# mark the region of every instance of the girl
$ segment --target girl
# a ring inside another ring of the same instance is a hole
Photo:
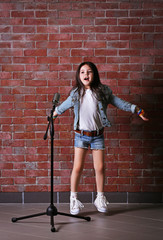
[[[79,186],[80,178],[83,169],[85,156],[89,146],[92,151],[94,168],[95,172],[97,192],[97,196],[94,204],[99,212],[107,212],[109,203],[104,195],[104,149],[105,149],[103,132],[105,127],[111,126],[111,124],[107,117],[106,111],[108,104],[112,104],[120,109],[134,113],[136,112],[144,121],[148,120],[144,115],[144,111],[135,105],[125,101],[119,98],[112,94],[112,90],[108,86],[104,85],[100,82],[99,74],[97,68],[93,63],[89,62],[84,62],[79,65],[76,74],[76,83],[75,87],[71,91],[69,97],[59,106],[55,110],[53,114],[54,118],[66,111],[68,109],[72,107],[74,108],[74,121],[75,139],[74,162],[71,177],[70,209],[70,213],[75,215],[79,213],[84,206],[77,198],[78,184]]]

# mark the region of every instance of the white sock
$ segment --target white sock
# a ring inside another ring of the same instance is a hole
[[[97,197],[99,197],[104,196],[104,192],[97,192]]]
[[[77,192],[73,192],[71,190],[70,194],[70,197],[73,198],[77,198]]]

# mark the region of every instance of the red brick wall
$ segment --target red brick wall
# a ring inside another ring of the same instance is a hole
[[[163,131],[162,110],[163,100],[162,96],[163,90],[162,86],[163,76],[163,2],[158,0],[126,1],[116,0],[112,1],[100,0],[96,1],[82,0],[53,0],[46,1],[40,0],[26,0],[9,1],[0,1],[0,87],[1,91],[0,140],[0,176],[0,192],[45,191],[50,190],[50,138],[44,142],[43,138],[47,124],[47,116],[52,107],[52,100],[54,93],[59,92],[61,96],[61,102],[65,99],[74,82],[76,68],[83,60],[93,61],[98,67],[102,82],[111,86],[114,93],[122,98],[145,108],[151,121],[146,123],[133,114],[116,109],[111,106],[107,111],[113,127],[105,129],[106,147],[106,191],[115,192],[159,192],[163,191],[162,168],[163,142],[162,137]],[[73,111],[69,110],[55,121],[54,173],[54,191],[69,191],[70,174],[73,162]],[[91,152],[88,153],[80,186],[80,191],[95,191],[95,183]]]

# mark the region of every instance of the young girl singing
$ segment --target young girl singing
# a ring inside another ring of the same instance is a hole
[[[70,213],[75,215],[79,213],[84,206],[77,198],[78,186],[80,181],[80,177],[84,166],[84,160],[89,146],[92,151],[94,168],[95,172],[97,192],[97,196],[94,202],[94,204],[99,212],[107,212],[109,203],[104,195],[104,150],[105,148],[103,131],[104,133],[104,127],[110,127],[111,125],[110,121],[108,120],[106,112],[108,104],[111,104],[120,109],[134,113],[136,113],[145,121],[149,120],[145,116],[144,110],[135,105],[125,101],[112,94],[112,90],[107,86],[100,82],[99,74],[96,66],[91,62],[84,62],[79,65],[76,74],[76,84],[71,91],[69,97],[60,105],[56,108],[53,114],[54,118],[63,113],[68,109],[72,107],[74,108],[74,123],[75,139],[74,143],[75,147],[74,152],[74,162],[71,177],[70,209]]]

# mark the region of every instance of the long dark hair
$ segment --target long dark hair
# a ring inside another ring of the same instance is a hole
[[[102,83],[101,83],[98,70],[95,64],[91,62],[82,62],[78,67],[76,73],[76,85],[72,88],[77,90],[80,97],[83,97],[85,93],[85,88],[81,80],[80,79],[80,70],[82,66],[87,65],[90,67],[93,72],[93,81],[91,82],[90,89],[94,92],[97,99],[99,100],[103,100],[104,96],[103,92],[102,91]]]

